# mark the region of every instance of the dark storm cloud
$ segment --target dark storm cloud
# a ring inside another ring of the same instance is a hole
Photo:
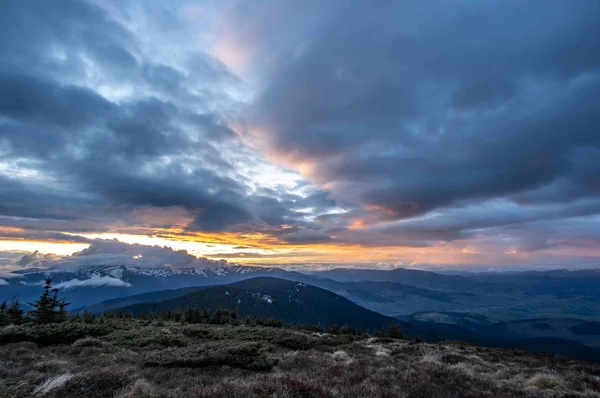
[[[0,238],[9,239],[27,240],[47,242],[70,243],[88,243],[91,241],[84,237],[56,232],[38,231],[31,230],[19,231],[6,231],[0,230]]]
[[[125,28],[111,18],[93,2],[70,0],[62,0],[55,2],[32,0],[21,1],[15,0],[4,1],[0,22],[2,33],[0,37],[0,48],[3,55],[1,69],[28,71],[36,76],[55,77],[62,75],[66,80],[78,78],[85,74],[86,63],[91,60],[106,73],[125,75],[137,66],[137,60],[132,53],[135,49],[134,38]]]
[[[108,113],[114,110],[109,102],[91,90],[74,86],[60,86],[38,78],[20,73],[0,73],[0,111],[4,116],[14,119],[67,128],[80,128],[99,121]]]
[[[26,184],[15,178],[10,178],[0,174],[0,215],[5,216],[22,217],[42,219],[51,219],[67,221],[77,219],[74,209],[81,209],[91,206],[99,206],[101,202],[91,199],[85,195],[80,194],[76,192],[66,192],[40,184],[32,183]]]
[[[276,155],[292,164],[310,162],[319,166],[309,177],[333,186],[333,199],[353,200],[356,205],[381,207],[393,219],[412,217],[469,201],[511,196],[520,201],[571,201],[599,194],[595,179],[599,169],[594,157],[600,147],[600,50],[600,3],[593,1],[570,3],[500,1],[430,3],[407,1],[376,4],[359,2],[323,6],[326,22],[307,32],[301,26],[314,15],[298,12],[300,20],[289,24],[298,29],[298,40],[283,46],[267,32],[257,40],[259,49],[275,45],[283,61],[269,68],[263,80],[265,86],[252,118]],[[551,185],[570,187],[556,196]]]
[[[177,67],[150,58],[141,48],[143,39],[124,26],[105,9],[89,1],[7,1],[0,17],[0,51],[3,55],[0,64],[0,152],[2,160],[12,165],[13,171],[0,175],[0,215],[7,216],[59,220],[103,219],[107,225],[122,219],[123,214],[142,206],[161,208],[184,207],[195,219],[188,228],[209,231],[233,230],[281,223],[293,214],[272,197],[249,195],[247,187],[222,152],[226,145],[244,145],[226,123],[228,109],[236,107],[236,101],[225,93],[230,85],[241,83],[218,60],[198,51],[185,57]],[[42,237],[43,233],[30,224],[22,235]],[[177,22],[163,13],[161,22],[174,28]],[[23,221],[4,219],[3,223],[18,226]],[[79,227],[73,225],[65,227],[71,232]],[[118,90],[131,90],[122,97]],[[15,173],[25,171],[36,176]]]
[[[424,247],[497,236],[527,252],[595,240],[593,225],[584,225],[589,234],[578,236],[573,219],[600,214],[600,2],[588,0],[574,2],[518,1],[434,1],[371,2],[353,1],[241,1],[227,8],[215,24],[227,27],[204,51],[197,44],[210,36],[191,29],[211,22],[191,19],[182,3],[5,0],[0,17],[0,225],[7,226],[3,237],[77,241],[62,234],[107,230],[113,224],[134,228],[168,228],[172,213],[186,234],[201,231],[261,232],[286,244],[347,243],[380,246]],[[283,185],[271,184],[258,165],[254,142],[277,161],[304,172],[307,181]],[[220,60],[205,51],[232,46]],[[536,232],[542,227],[552,231],[565,226],[564,236]],[[238,77],[225,64],[228,53],[234,59],[229,66],[241,73]],[[148,208],[143,221],[133,213]]]

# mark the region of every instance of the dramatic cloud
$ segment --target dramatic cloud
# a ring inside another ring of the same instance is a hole
[[[0,278],[0,286],[5,285],[9,285],[9,283],[5,280]]]
[[[202,255],[239,261],[270,260],[320,262],[517,264],[526,263],[600,264],[598,217],[600,213],[600,3],[594,0],[563,2],[497,0],[368,2],[353,0],[312,1],[236,0],[217,2],[179,0],[165,4],[141,1],[7,0],[0,19],[0,242],[43,242],[58,245],[90,245],[89,249],[57,259],[35,254],[17,266],[57,263],[76,265],[125,261],[146,266],[210,266],[183,251],[92,240],[97,237],[161,238],[166,243],[196,242]]]
[[[564,219],[597,214],[599,209],[600,144],[598,107],[600,103],[600,27],[600,4],[590,0],[576,4],[532,2],[436,2],[432,4],[415,1],[380,4],[333,2],[320,6],[313,3],[271,2],[281,20],[265,25],[261,13],[247,4],[235,12],[231,25],[241,24],[240,36],[230,35],[226,44],[234,48],[250,36],[256,54],[273,54],[263,73],[257,72],[262,90],[249,117],[249,132],[267,140],[272,159],[296,166],[308,178],[332,190],[331,198],[349,203],[356,210],[344,216],[340,225],[338,217],[321,219],[326,227],[334,220],[337,229],[353,225],[363,230],[341,233],[355,242],[394,238],[399,245],[403,239],[414,241],[414,245],[472,238],[491,228],[551,219],[558,228]],[[527,235],[525,227],[511,231],[517,236]],[[284,40],[276,31],[285,29]]]
[[[183,250],[178,251],[168,247],[152,246],[125,243],[114,240],[93,240],[88,248],[69,256],[43,255],[37,252],[23,256],[15,262],[15,266],[26,268],[76,267],[94,265],[129,265],[152,268],[159,267],[184,268],[212,268],[226,265],[224,261],[215,261],[204,258],[198,258]]]
[[[60,260],[60,257],[53,254],[42,254],[37,251],[30,254],[26,254],[16,261],[15,264],[22,267],[29,267],[33,265]]]
[[[522,195],[531,202],[565,200],[554,196],[524,195],[557,183],[570,184],[569,201],[600,193],[591,183],[599,168],[594,160],[600,153],[598,105],[600,101],[600,56],[597,49],[599,33],[600,7],[597,2],[581,2],[575,7],[567,3],[518,2],[436,3],[436,7],[422,2],[408,1],[378,6],[357,2],[351,7],[326,7],[327,23],[308,32],[299,30],[297,40],[280,44],[273,32],[267,31],[257,40],[259,46],[291,54],[297,45],[305,43],[297,56],[274,63],[255,111],[256,132],[267,139],[276,158],[305,167],[307,176],[334,188],[335,198],[350,198],[362,206],[380,207],[392,219],[407,218],[471,200]],[[292,16],[310,20],[312,14],[300,12]]]
[[[19,231],[4,232],[4,238],[75,241],[59,232],[72,231],[95,220],[84,232],[104,231],[115,227],[142,227],[130,215],[164,214],[176,211],[187,220],[178,227],[192,231],[243,231],[280,228],[281,224],[297,224],[303,217],[294,210],[295,202],[280,203],[280,197],[290,193],[256,185],[248,176],[268,171],[260,155],[243,141],[230,126],[241,109],[245,84],[220,61],[192,39],[204,29],[185,22],[186,7],[158,7],[136,2],[119,3],[65,0],[57,4],[28,0],[5,3],[0,23],[2,62],[0,66],[0,198],[0,216],[5,216],[3,223],[18,226],[23,218],[38,219],[39,223]],[[49,220],[65,220],[55,235],[45,236]],[[171,228],[163,219],[146,227]],[[276,169],[273,178],[290,175]],[[158,25],[166,30],[158,34],[154,30]],[[176,45],[183,38],[187,43]],[[174,36],[163,35],[167,30]]]

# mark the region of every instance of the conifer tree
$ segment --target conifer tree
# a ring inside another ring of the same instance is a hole
[[[0,326],[4,326],[9,324],[10,320],[7,312],[8,308],[8,305],[6,301],[3,301],[0,306]]]
[[[34,308],[30,313],[33,318],[39,323],[49,323],[54,322],[55,314],[54,307],[55,309],[55,302],[54,298],[51,294],[52,286],[52,282],[50,278],[47,278],[45,282],[44,289],[42,294],[38,300],[32,303],[28,303]]]
[[[59,298],[58,294],[59,290],[52,288],[52,282],[51,278],[47,278],[44,285],[44,289],[42,294],[38,300],[32,303],[28,303],[34,308],[30,313],[33,318],[39,323],[65,322],[68,318],[66,307],[69,303]]]
[[[71,303],[66,303],[64,299],[60,299],[58,303],[57,321],[60,322],[66,322],[68,319],[68,312],[65,307]]]
[[[21,323],[23,319],[24,311],[21,306],[18,298],[13,298],[13,299],[10,305],[6,310],[8,317],[10,323],[19,324]]]
[[[389,324],[387,328],[387,337],[393,338],[396,339],[401,339],[403,338],[403,334],[402,330],[399,325],[395,324]]]
[[[213,316],[210,323],[215,324],[220,324],[221,322],[222,312],[220,308],[218,308],[213,315]]]

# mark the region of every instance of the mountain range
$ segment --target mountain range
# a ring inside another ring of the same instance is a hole
[[[233,266],[210,268],[162,268],[137,267],[126,265],[96,265],[76,268],[29,269],[15,271],[9,278],[5,278],[7,285],[0,285],[0,298],[9,299],[15,296],[19,297],[23,303],[33,300],[39,296],[39,291],[45,278],[50,277],[53,281],[54,286],[61,289],[63,296],[77,307],[83,307],[109,299],[129,296],[137,294],[177,288],[213,285],[233,282],[246,279],[255,276],[281,274],[283,270],[276,268],[268,268],[237,266]]]
[[[503,344],[518,346],[529,339],[528,346],[541,350],[583,353],[587,347],[593,350],[600,348],[600,333],[594,323],[600,319],[600,270],[574,271],[549,271],[467,274],[446,274],[408,269],[381,270],[339,269],[309,273],[288,271],[278,268],[232,266],[204,269],[146,268],[123,265],[99,265],[70,269],[33,269],[17,271],[0,286],[0,299],[8,300],[17,295],[23,303],[38,298],[44,278],[49,276],[71,304],[71,309],[87,309],[94,312],[102,312],[107,309],[163,302],[178,306],[176,298],[188,295],[200,306],[207,306],[207,293],[199,293],[204,290],[220,297],[219,305],[232,304],[233,297],[224,297],[222,289],[206,290],[217,285],[226,285],[258,277],[273,277],[329,291],[360,307],[404,322],[409,334],[433,341],[456,339],[492,346]],[[239,299],[248,303],[255,302],[265,314],[280,311],[280,315],[290,312],[251,297],[259,291],[232,285],[230,293],[235,291]],[[327,319],[316,317],[305,319],[325,324]],[[301,319],[299,315],[285,320],[298,323]],[[326,302],[334,299],[325,296],[321,301]],[[320,303],[310,302],[314,307]],[[559,347],[553,350],[547,346]]]

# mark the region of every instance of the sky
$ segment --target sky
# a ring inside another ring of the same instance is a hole
[[[382,1],[336,0],[177,0],[166,2],[138,0],[3,0],[0,23],[0,269],[96,261],[124,261],[146,265],[210,266],[226,263],[313,267],[332,265],[394,267],[600,267],[600,3],[596,0],[551,1],[483,0]]]

